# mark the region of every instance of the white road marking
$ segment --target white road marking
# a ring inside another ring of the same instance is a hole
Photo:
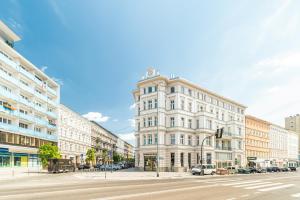
[[[294,184],[289,184],[287,185],[283,185],[275,187],[267,188],[263,189],[259,189],[259,191],[263,192],[275,190],[286,188],[294,186]]]
[[[231,182],[240,181],[240,179],[230,179],[226,180],[218,180],[216,181],[212,180],[206,182],[208,183],[222,183]]]
[[[296,197],[294,198],[300,197],[300,193],[296,193],[296,194],[291,195],[291,197]]]
[[[245,184],[241,185],[233,186],[238,188],[239,187],[243,187],[256,186],[270,183],[272,182],[257,182],[255,183]]]
[[[244,197],[248,197],[249,195],[250,194],[247,194],[239,196],[243,198]]]
[[[250,183],[256,183],[261,182],[261,180],[258,180],[254,181],[246,181],[231,183],[227,184],[223,184],[223,186],[229,186],[240,185]]]
[[[271,186],[282,185],[282,183],[273,183],[269,184],[261,185],[249,187],[244,188],[246,189],[249,190],[247,189],[252,189],[265,188]]]
[[[200,186],[189,187],[173,189],[157,191],[152,192],[148,192],[132,194],[116,196],[100,198],[96,199],[93,200],[112,200],[123,199],[137,197],[141,196],[145,196],[159,194],[174,192],[190,190],[196,189],[200,189],[205,188],[217,186],[217,184],[212,185]]]

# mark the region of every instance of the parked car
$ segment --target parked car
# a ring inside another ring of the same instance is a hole
[[[78,170],[89,169],[90,169],[90,165],[86,164],[82,164],[78,166]]]
[[[284,167],[279,169],[281,170],[279,171],[284,172],[289,172],[291,170],[287,167]]]
[[[257,173],[266,173],[267,171],[267,169],[265,168],[258,168],[257,171]]]
[[[250,174],[251,173],[249,169],[247,168],[239,168],[238,171],[239,174]]]
[[[297,171],[296,167],[289,167],[290,171]]]
[[[251,172],[249,173],[257,173],[257,169],[254,167],[250,167],[247,169]]]
[[[193,167],[191,171],[193,175],[200,175],[201,173],[201,168],[202,169],[204,170],[204,174],[207,175],[213,175],[217,172],[216,171],[215,165],[206,164],[202,165],[202,168],[201,167],[201,165],[196,165],[198,166]]]
[[[234,167],[227,167],[227,171],[228,170],[230,174],[234,174],[237,173],[237,169]]]
[[[275,166],[276,167],[272,167],[272,172],[280,172],[281,171],[280,168]]]

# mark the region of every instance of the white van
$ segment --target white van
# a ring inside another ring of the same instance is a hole
[[[209,164],[203,164],[202,167],[203,171],[204,169],[204,174],[208,175],[212,175],[216,174],[216,169],[215,165]],[[192,172],[193,175],[200,175],[201,171],[201,165],[196,165],[198,166],[193,167],[191,172]]]

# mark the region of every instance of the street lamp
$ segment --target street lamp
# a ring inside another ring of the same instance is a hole
[[[205,140],[213,136],[213,135],[208,135],[210,136],[206,136],[202,141],[201,146],[201,150],[200,157],[201,155],[200,162],[200,167],[201,171],[200,175],[203,176],[204,176],[203,161],[203,145]],[[219,128],[221,129],[217,129],[216,133],[214,134],[216,136],[216,140],[217,139],[223,138],[222,137],[224,131],[224,128]]]

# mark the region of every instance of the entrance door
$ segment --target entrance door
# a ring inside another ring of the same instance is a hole
[[[171,171],[173,172],[176,170],[174,169],[175,163],[175,153],[171,153]]]
[[[144,171],[156,171],[156,156],[154,155],[144,155]]]

